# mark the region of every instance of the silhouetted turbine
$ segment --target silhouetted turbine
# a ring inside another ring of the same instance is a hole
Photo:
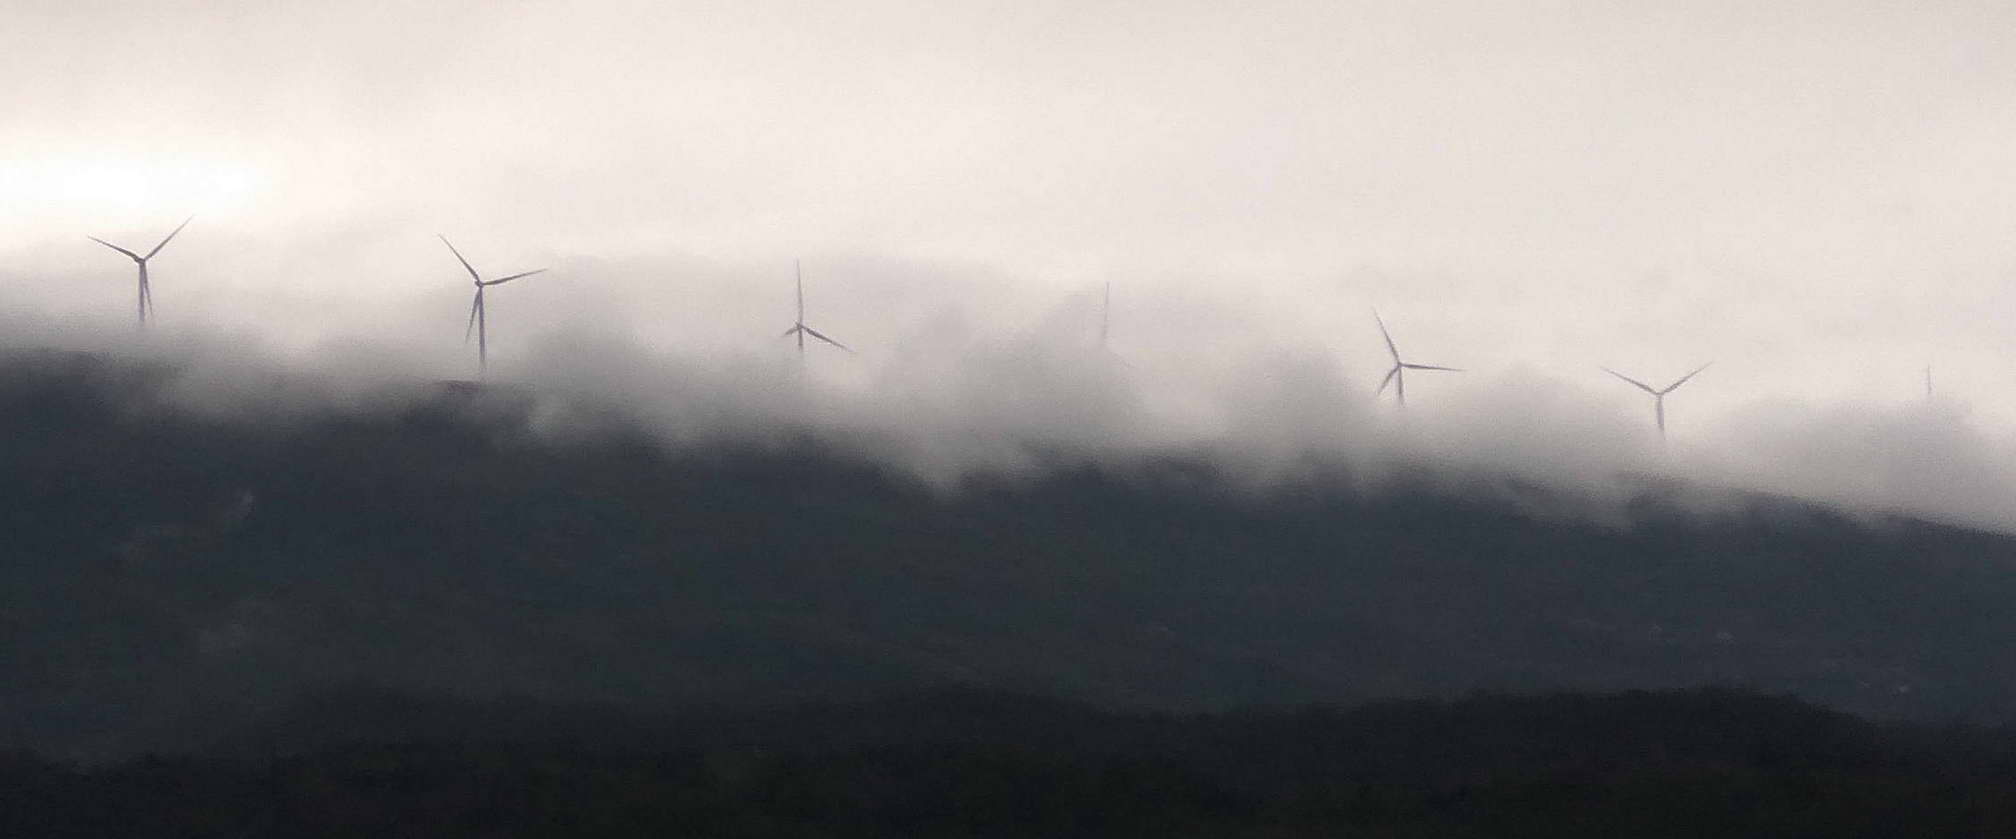
[[[145,328],[148,317],[153,308],[148,268],[148,261],[157,254],[193,219],[193,215],[188,218],[144,256],[93,236],[86,236],[91,240],[121,253],[132,259],[138,265],[138,284],[137,295],[138,323],[140,328]]]
[[[1655,412],[1658,429],[1663,440],[1665,433],[1663,402],[1665,396],[1711,365],[1712,361],[1699,367],[1662,389],[1656,389],[1606,367],[1601,369],[1653,395],[1655,400]]]
[[[1102,301],[1100,331],[1100,347],[1105,348],[1108,344],[1110,324],[1111,280],[1105,283]]]
[[[1389,382],[1395,384],[1398,403],[1401,407],[1405,407],[1404,371],[1411,369],[1462,372],[1459,368],[1431,365],[1408,363],[1403,360],[1390,334],[1375,309],[1373,312],[1394,364],[1388,372],[1375,393],[1375,397],[1382,394]]]
[[[808,335],[848,352],[853,352],[850,348],[806,325],[805,318],[802,273],[802,265],[794,259],[794,272],[796,276],[797,298],[797,316],[793,326],[785,331],[781,337],[789,337],[796,336],[798,350],[802,363],[805,349],[805,337]]]
[[[479,375],[487,371],[487,315],[485,307],[485,288],[499,285],[518,279],[544,272],[545,268],[520,273],[493,280],[483,280],[475,269],[444,236],[437,234],[471,276],[475,286],[475,292],[468,326],[465,330],[465,345],[472,330],[477,338],[479,349]]]

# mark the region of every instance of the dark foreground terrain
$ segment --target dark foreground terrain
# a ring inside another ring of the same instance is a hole
[[[233,743],[226,754],[147,759],[85,771],[23,757],[0,759],[0,835],[47,837],[1143,836],[1620,837],[1992,837],[2016,835],[2016,735],[1987,729],[1880,727],[1786,698],[1717,690],[1378,703],[1356,708],[1181,716],[1110,713],[1079,705],[988,692],[946,691],[876,702],[667,717],[529,703],[426,701],[353,689],[305,701],[265,734]]]
[[[1726,494],[1706,514],[1676,500],[1690,491],[1650,482],[1615,516],[1561,514],[1576,503],[1508,475],[1363,489],[1352,463],[1313,463],[1301,478],[1262,489],[1235,489],[1209,457],[1193,454],[1103,463],[1056,452],[1054,468],[1011,480],[978,478],[958,493],[936,493],[839,445],[781,431],[700,447],[670,447],[614,412],[560,411],[514,389],[434,386],[338,408],[184,411],[169,394],[193,385],[254,395],[300,382],[202,379],[203,373],[87,355],[19,351],[0,354],[0,745],[86,763],[206,749],[322,690],[360,683],[423,696],[512,697],[652,712],[848,700],[959,685],[1144,710],[1183,712],[1505,692],[1659,690],[1718,684],[1799,698],[1873,719],[2003,724],[2016,712],[2016,539],[1915,520],[1856,517],[1791,500]]]

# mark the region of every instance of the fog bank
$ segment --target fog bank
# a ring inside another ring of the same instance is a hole
[[[1333,292],[1320,310],[1166,277],[1141,294],[1117,284],[1100,343],[1104,283],[1049,281],[965,266],[854,256],[810,263],[807,323],[854,348],[854,353],[810,341],[802,358],[782,332],[795,318],[788,268],[682,260],[615,263],[563,258],[551,273],[490,292],[491,385],[541,400],[536,429],[560,441],[622,416],[676,448],[815,439],[864,455],[948,491],[975,475],[1012,477],[1067,463],[1208,455],[1237,482],[1272,487],[1342,463],[1372,491],[1399,477],[1484,489],[1510,480],[1539,482],[1590,502],[1586,513],[1607,517],[1649,477],[1794,495],[1880,512],[1897,512],[2007,530],[2016,528],[2016,446],[1954,397],[1891,401],[1799,399],[1734,389],[1720,373],[1744,362],[1725,358],[1668,398],[1668,438],[1653,429],[1651,398],[1597,370],[1485,358],[1435,345],[1431,319],[1387,309],[1388,322],[1408,359],[1465,367],[1465,372],[1409,371],[1407,407],[1375,391],[1389,363],[1368,305]],[[173,307],[144,335],[109,312],[63,308],[33,289],[59,283],[118,285],[117,274],[11,281],[4,323],[9,348],[55,347],[165,363],[175,369],[163,408],[272,423],[311,412],[369,410],[438,393],[439,382],[474,378],[474,346],[461,343],[469,289],[451,261],[415,294],[307,305],[303,289],[283,289],[208,308],[157,274],[156,297]],[[294,317],[303,325],[293,342],[272,341],[257,319]],[[1298,319],[1325,327],[1303,331],[1279,328]]]

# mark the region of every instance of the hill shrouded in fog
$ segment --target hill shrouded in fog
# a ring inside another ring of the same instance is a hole
[[[1490,482],[1384,481],[1374,491],[1344,458],[1264,486],[1229,478],[1204,454],[1096,458],[1055,451],[1049,467],[1013,477],[969,476],[957,491],[938,489],[814,435],[765,434],[743,443],[669,445],[614,410],[559,406],[532,390],[445,385],[374,404],[250,415],[180,410],[153,396],[170,371],[91,355],[11,352],[0,365],[0,526],[7,535],[0,591],[0,693],[14,744],[82,758],[204,747],[332,686],[367,685],[420,694],[659,708],[844,699],[946,685],[979,686],[1130,708],[1189,710],[1512,691],[1741,686],[1880,717],[2004,721],[2016,710],[2016,539],[1909,519],[1854,515],[1776,497],[1728,494],[1644,479],[1620,515],[1579,515],[1561,491],[1511,475]]]

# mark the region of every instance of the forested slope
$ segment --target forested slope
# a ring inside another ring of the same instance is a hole
[[[1719,513],[1690,512],[1670,487],[1647,480],[1626,524],[1572,515],[1534,515],[1510,495],[1547,496],[1544,486],[1472,494],[1440,483],[1362,491],[1348,462],[1320,465],[1303,478],[1258,490],[1223,479],[1210,458],[1176,453],[1121,464],[1058,453],[1053,470],[1011,478],[974,477],[961,492],[942,493],[815,438],[671,448],[612,408],[566,434],[543,433],[541,395],[503,387],[441,386],[372,405],[242,414],[174,409],[157,396],[175,371],[87,355],[15,352],[0,362],[0,521],[7,536],[0,573],[0,694],[14,743],[89,758],[208,743],[316,688],[362,685],[461,697],[513,696],[655,709],[859,697],[889,690],[965,684],[1142,709],[1203,709],[1508,690],[1602,690],[1730,683],[1881,717],[2003,721],[2016,709],[2016,540],[1922,521],[1852,516],[1779,498],[1734,495]]]

